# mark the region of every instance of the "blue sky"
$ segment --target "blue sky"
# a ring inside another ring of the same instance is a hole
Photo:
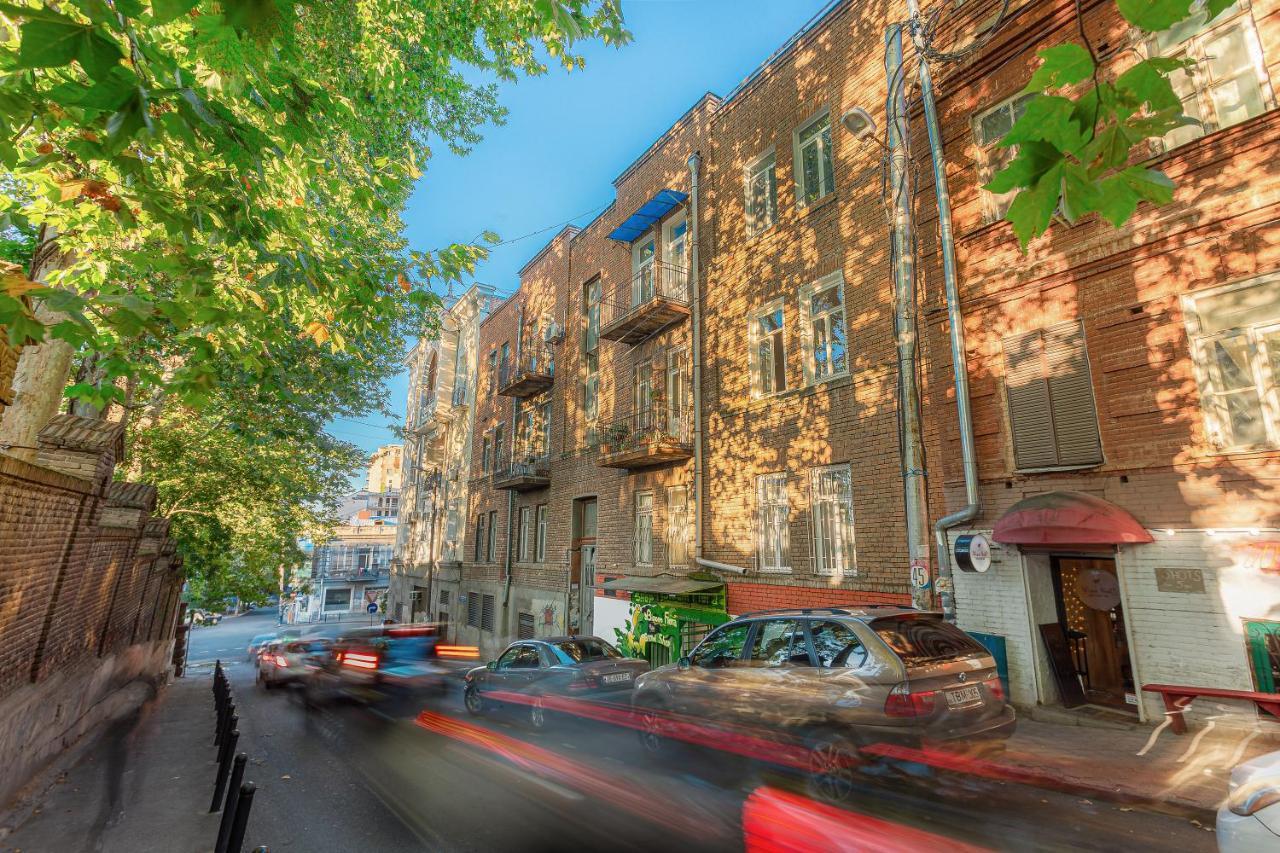
[[[498,96],[510,113],[505,126],[484,128],[485,140],[461,158],[440,144],[420,180],[405,215],[407,240],[414,249],[425,250],[474,239],[484,229],[495,231],[506,241],[546,229],[540,233],[499,246],[477,270],[474,278],[508,294],[518,286],[518,271],[565,223],[583,224],[612,200],[612,180],[708,90],[724,96],[829,2],[825,0],[623,0],[623,11],[634,40],[620,51],[594,43],[582,46],[587,68],[570,74],[555,68],[542,77],[502,85]],[[380,416],[370,415],[358,420],[337,419],[329,428],[334,435],[369,450],[396,440]],[[403,415],[408,381],[402,374],[390,384],[392,406]]]

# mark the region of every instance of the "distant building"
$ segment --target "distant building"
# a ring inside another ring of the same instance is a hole
[[[366,491],[380,493],[393,491],[398,492],[402,486],[403,445],[396,444],[380,446],[374,453],[369,462]]]

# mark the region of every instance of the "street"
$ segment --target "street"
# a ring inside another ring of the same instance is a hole
[[[353,707],[307,714],[293,692],[258,688],[242,651],[251,636],[274,629],[274,612],[256,612],[195,631],[190,647],[191,678],[207,678],[212,658],[222,656],[232,678],[240,714],[240,749],[252,756],[261,788],[253,817],[253,836],[276,850],[456,850],[649,849],[678,840],[681,849],[734,850],[742,848],[741,809],[750,792],[763,784],[797,787],[776,769],[730,756],[682,750],[677,761],[662,765],[644,756],[633,731],[575,718],[561,719],[548,731],[534,735],[516,714],[497,712],[469,718],[455,693],[428,704],[422,716],[388,720]],[[1184,818],[1009,783],[967,778],[937,778],[918,786],[868,784],[853,800],[855,812],[993,849],[1150,849],[1211,850],[1213,835]]]

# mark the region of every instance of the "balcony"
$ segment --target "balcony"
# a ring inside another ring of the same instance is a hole
[[[526,457],[521,461],[512,461],[506,467],[494,472],[493,485],[495,489],[523,492],[547,487],[549,483],[549,464],[546,456]]]
[[[693,454],[691,410],[674,410],[662,409],[645,410],[598,428],[598,436],[600,453],[598,464],[603,467],[636,469],[689,459]]]
[[[452,392],[451,401],[453,406],[458,407],[466,406],[468,386],[466,379],[460,379],[455,381],[454,387]]]
[[[630,285],[602,300],[601,338],[635,345],[690,315],[689,275],[687,269],[651,259],[645,263],[634,273]]]
[[[500,395],[524,399],[538,395],[550,388],[553,383],[554,373],[554,357],[549,347],[540,346],[524,347],[515,362],[501,365],[499,372],[498,391]]]

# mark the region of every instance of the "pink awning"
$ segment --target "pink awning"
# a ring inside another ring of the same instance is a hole
[[[1130,544],[1153,542],[1153,537],[1130,513],[1116,505],[1095,496],[1071,491],[1056,491],[1030,497],[1015,504],[994,524],[993,539],[1000,543],[1037,546],[1051,545],[1074,546]]]

